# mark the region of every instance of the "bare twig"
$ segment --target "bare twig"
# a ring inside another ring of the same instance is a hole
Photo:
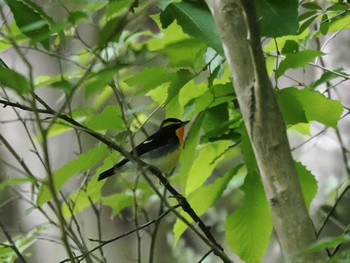
[[[2,230],[5,236],[10,244],[10,246],[9,246],[16,254],[21,261],[22,263],[26,263],[27,262],[23,255],[22,254],[17,247],[10,234],[9,234],[4,226],[0,220],[0,227]]]

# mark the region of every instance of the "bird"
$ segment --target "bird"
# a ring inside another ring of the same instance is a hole
[[[175,167],[178,162],[182,150],[184,145],[184,126],[190,121],[182,121],[176,118],[166,118],[160,125],[158,131],[151,135],[135,147],[130,153],[135,155],[148,164],[156,167],[164,174],[170,173]],[[101,173],[98,178],[98,181],[105,179],[119,172],[123,172],[130,160],[125,158],[111,168]]]

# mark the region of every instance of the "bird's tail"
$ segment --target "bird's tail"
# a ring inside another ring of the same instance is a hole
[[[101,173],[98,178],[98,181],[102,180],[111,176],[114,174],[115,174],[115,167],[113,167]]]
[[[117,173],[117,171],[120,172],[122,167],[127,163],[130,161],[126,159],[121,160],[121,161],[111,168],[101,173],[98,178],[98,181],[102,180],[111,176]]]

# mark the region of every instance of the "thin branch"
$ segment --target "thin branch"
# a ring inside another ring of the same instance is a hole
[[[350,190],[350,185],[348,186],[347,186],[339,196],[335,202],[331,209],[328,213],[321,226],[318,230],[316,234],[317,238],[321,235],[321,233],[328,222],[335,211],[338,205],[343,197],[346,193],[346,192]]]
[[[5,236],[10,244],[10,246],[9,246],[16,254],[20,260],[24,263],[26,263],[27,262],[23,255],[22,254],[17,247],[11,236],[7,231],[1,221],[0,222],[0,227],[2,230]]]
[[[154,223],[158,220],[165,217],[166,216],[172,211],[170,210],[169,210],[165,212],[160,216],[155,219],[148,222],[140,226],[136,229],[131,229],[133,230],[128,231],[121,235],[111,239],[103,241],[104,240],[97,239],[99,240],[93,239],[89,239],[90,241],[99,242],[100,244],[94,248],[90,250],[85,253],[75,257],[75,259],[82,260],[86,257],[86,254],[90,254],[106,245],[116,241],[130,235],[137,231],[139,231],[145,228],[146,228]],[[65,259],[65,260],[59,262],[62,263],[69,262],[69,259]],[[175,207],[179,207],[179,204],[178,206]]]

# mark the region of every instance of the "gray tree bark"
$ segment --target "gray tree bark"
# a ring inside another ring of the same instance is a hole
[[[277,236],[286,262],[307,262],[323,256],[319,253],[310,255],[299,253],[316,240],[314,229],[305,204],[292,157],[286,133],[286,128],[276,101],[272,85],[267,74],[264,57],[262,51],[253,0],[206,0],[216,22],[222,41],[226,57],[232,76],[235,90],[255,155],[263,184],[269,203]]]

